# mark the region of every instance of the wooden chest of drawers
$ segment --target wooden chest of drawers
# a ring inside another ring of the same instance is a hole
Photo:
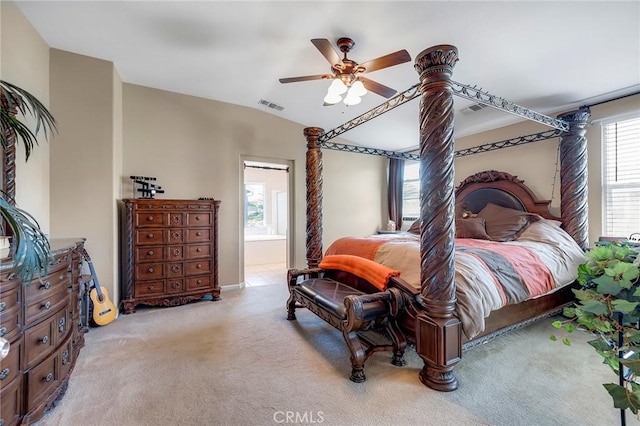
[[[81,348],[84,344],[84,328],[79,321],[80,256],[85,242],[67,239],[50,241],[54,257],[50,263],[47,275],[34,279],[30,284],[23,284],[15,277],[10,260],[1,260],[0,265],[0,335],[10,341],[10,351],[6,358],[0,360],[0,425],[29,424],[38,420],[48,410],[54,407],[66,391],[70,373]]]
[[[199,299],[206,295],[210,295],[214,301],[220,299],[220,290],[218,280],[218,213],[220,200],[181,200],[125,199],[120,202],[121,238],[121,262],[122,304],[126,314],[134,312],[137,304],[173,306]]]

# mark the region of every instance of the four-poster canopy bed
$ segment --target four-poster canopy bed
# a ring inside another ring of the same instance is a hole
[[[581,252],[588,247],[587,213],[587,168],[585,128],[590,115],[588,108],[563,114],[555,119],[534,112],[471,87],[458,84],[451,80],[453,68],[458,59],[457,48],[449,45],[438,45],[425,50],[416,57],[415,66],[420,78],[420,83],[374,110],[330,132],[314,127],[303,130],[307,140],[306,169],[307,197],[307,271],[289,271],[289,319],[295,319],[294,310],[301,297],[298,277],[327,277],[368,294],[366,301],[370,301],[372,295],[385,293],[350,270],[322,268],[322,149],[329,139],[413,98],[420,96],[419,120],[420,132],[420,228],[416,243],[419,248],[419,269],[415,284],[409,284],[403,272],[400,276],[388,276],[387,286],[394,291],[379,299],[384,299],[393,313],[384,318],[378,315],[364,327],[397,322],[424,362],[419,378],[427,387],[442,391],[456,390],[458,383],[453,371],[462,354],[462,350],[503,332],[557,312],[573,298],[570,284],[542,295],[495,310],[485,319],[481,331],[465,334],[457,309],[456,276],[456,248],[460,241],[456,242],[457,202],[464,201],[470,213],[478,213],[489,204],[530,213],[535,219],[528,222],[553,223],[545,220],[559,220],[570,241]],[[560,137],[561,218],[555,218],[548,210],[549,201],[538,200],[522,181],[506,173],[492,171],[479,173],[466,179],[456,189],[454,183],[453,94],[475,100],[558,129],[536,135],[527,141]],[[363,342],[367,352],[349,342],[354,337],[342,329],[352,353],[353,371],[360,370],[369,352],[390,347]],[[328,321],[337,327],[354,320],[349,315],[367,316],[367,306],[359,305],[360,311],[340,309],[338,316]],[[403,342],[393,337],[394,361],[404,348]],[[407,154],[370,150],[375,154],[407,159]],[[347,297],[350,307],[362,296],[356,294]],[[350,253],[336,251],[331,254]],[[399,293],[403,300],[396,300]],[[396,312],[401,305],[402,313]]]

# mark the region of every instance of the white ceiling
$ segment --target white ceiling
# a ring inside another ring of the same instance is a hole
[[[18,7],[51,47],[113,62],[124,82],[202,97],[258,109],[307,126],[317,126],[329,130],[383,103],[386,99],[369,92],[358,106],[322,106],[329,82],[325,80],[280,84],[278,78],[330,73],[330,64],[310,42],[311,38],[326,38],[334,44],[339,37],[351,37],[356,43],[348,58],[360,63],[406,48],[413,60],[408,63],[370,73],[365,76],[402,92],[419,81],[412,62],[421,51],[437,44],[452,44],[459,49],[459,61],[454,69],[453,80],[475,86],[535,111],[550,114],[640,90],[640,2],[549,1],[449,2],[421,1],[334,2],[232,1],[128,1],[16,2]],[[418,146],[418,100],[414,100],[342,135],[344,139],[359,145],[399,151]],[[456,112],[456,137],[464,136],[521,120],[513,115],[489,108],[468,116]],[[261,106],[261,98],[285,107],[280,112]],[[456,97],[456,111],[472,103]]]

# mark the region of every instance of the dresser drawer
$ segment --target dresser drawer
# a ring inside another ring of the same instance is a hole
[[[188,229],[187,236],[187,243],[200,242],[207,242],[211,241],[211,229],[205,228],[197,228],[193,229]]]
[[[151,246],[147,247],[139,247],[135,248],[135,263],[147,261],[159,260],[159,261],[164,259],[164,247]]]
[[[167,269],[167,277],[170,278],[180,277],[184,276],[184,263],[180,262],[172,262],[174,263],[169,263]]]
[[[164,277],[164,264],[157,262],[153,262],[149,263],[143,263],[135,265],[135,276],[136,280],[153,280],[158,279]]]
[[[162,229],[158,228],[150,228],[148,229],[137,229],[133,232],[135,233],[134,240],[136,245],[159,244],[165,244],[165,234]]]
[[[49,391],[58,384],[59,374],[57,359],[58,352],[54,352],[39,364],[27,372],[27,412],[37,407],[45,397],[49,395]]]
[[[2,313],[15,306],[20,306],[20,285],[14,285],[11,287],[3,287],[3,291],[0,294],[0,316]]]
[[[21,319],[21,307],[16,305],[15,305],[10,308],[5,310],[0,313],[0,337],[6,338],[8,340],[12,340],[15,335],[19,333],[20,329]]]
[[[19,288],[20,282],[13,270],[11,270],[0,272],[0,294],[14,289]]]
[[[66,270],[63,269],[56,272],[50,273],[41,280],[35,278],[26,288],[26,298],[27,303],[51,297],[52,292],[59,291],[60,287],[67,288],[71,286],[70,277]]]
[[[188,213],[187,224],[190,226],[210,226],[212,222],[212,217],[211,213],[205,212],[200,212],[198,213]]]
[[[185,286],[184,279],[182,278],[173,278],[167,280],[167,294],[171,294],[180,293],[185,291]]]
[[[10,350],[6,358],[0,360],[0,389],[2,389],[10,384],[20,371],[20,361],[22,353],[22,341],[20,340],[11,343]]]
[[[60,307],[66,305],[69,299],[69,289],[65,287],[60,287],[48,294],[48,297],[39,300],[31,301],[27,301],[27,305],[25,311],[25,326],[29,326],[38,322],[44,318],[50,315]]]
[[[188,248],[188,257],[191,258],[207,257],[211,256],[211,246],[208,244],[203,244],[201,245],[189,245]]]
[[[72,339],[67,339],[66,343],[62,345],[59,351],[59,355],[58,359],[59,365],[60,379],[64,379],[69,373],[72,366],[73,358],[73,343]]]
[[[153,296],[161,295],[165,293],[164,283],[163,279],[158,281],[136,282],[134,290],[134,297]]]
[[[183,226],[185,222],[184,218],[184,214],[180,212],[171,212],[170,215],[170,220],[169,225],[172,226]]]
[[[12,426],[20,423],[22,409],[21,405],[22,397],[22,379],[18,378],[0,390],[0,420],[3,426]]]
[[[180,245],[181,246],[171,246],[167,247],[167,255],[166,259],[170,261],[176,260],[180,260],[184,259],[184,251],[185,253],[184,247]]]
[[[185,262],[186,266],[185,267],[185,275],[194,275],[207,273],[211,273],[211,259],[202,259],[193,261]]]
[[[179,244],[184,243],[185,239],[185,230],[182,228],[172,228],[167,231],[167,243],[170,244]]]
[[[134,221],[136,227],[161,226],[166,226],[168,222],[168,214],[164,212],[136,212],[135,215],[135,223]]]
[[[24,341],[25,345],[25,356],[26,368],[34,366],[41,360],[49,355],[53,351],[56,340],[56,320],[55,317],[27,330],[25,333]]]
[[[187,291],[208,288],[211,286],[211,276],[199,276],[197,277],[191,277],[187,278]]]

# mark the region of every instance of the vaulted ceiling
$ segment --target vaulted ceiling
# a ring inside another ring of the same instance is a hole
[[[452,78],[459,83],[475,85],[488,92],[539,112],[551,114],[640,90],[640,1],[547,1],[447,2],[425,1],[353,1],[349,2],[281,1],[164,1],[70,1],[17,1],[17,5],[50,47],[111,61],[125,82],[251,107],[308,126],[317,126],[329,130],[383,103],[387,99],[369,92],[357,106],[322,106],[330,82],[326,80],[281,84],[278,78],[331,73],[330,64],[309,40],[326,37],[334,46],[339,37],[349,37],[356,42],[348,57],[360,63],[406,48],[412,58],[410,62],[369,73],[365,76],[401,92],[419,82],[412,62],[423,49],[440,44],[456,45],[460,55]],[[411,101],[341,136],[354,144],[399,151],[418,146],[418,101]],[[460,137],[519,121],[519,117],[489,108],[470,114],[460,112],[473,103],[456,97],[456,137]],[[267,107],[262,100],[284,107],[281,111]]]

